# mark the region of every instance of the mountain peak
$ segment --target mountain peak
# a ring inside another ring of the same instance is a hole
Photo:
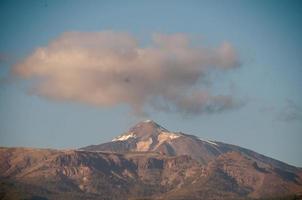
[[[166,129],[154,121],[149,119],[146,120],[142,121],[141,121],[137,123],[137,124],[132,127],[131,127],[129,131],[132,132],[143,131],[147,132],[159,130],[163,131],[167,131],[167,129]]]
[[[129,139],[133,139],[142,140],[150,139],[150,137],[155,138],[162,132],[168,132],[168,130],[164,128],[160,125],[155,122],[155,121],[149,119],[147,120],[141,121],[136,124],[129,129],[129,131],[113,139],[112,141],[125,141]]]

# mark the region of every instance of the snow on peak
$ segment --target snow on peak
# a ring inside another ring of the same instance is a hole
[[[177,138],[181,136],[182,135],[171,132],[162,132],[158,135],[158,139],[159,143],[161,143],[167,140],[172,140]]]
[[[117,137],[112,140],[113,141],[124,141],[129,139],[130,138],[136,138],[136,134],[135,136],[131,131],[131,133],[122,135]]]
[[[138,123],[134,126],[131,129],[130,127],[130,131],[132,131],[137,128],[145,127],[146,126],[150,126],[160,131],[169,131],[163,127],[155,122],[155,121],[148,119],[146,120],[142,121]]]
[[[206,142],[216,146],[220,146],[216,143],[208,140]]]
[[[219,146],[218,144],[212,141],[208,140],[204,140],[201,138],[197,138],[200,140],[207,143],[212,145]]]
[[[149,150],[151,145],[152,145],[153,141],[153,140],[151,137],[146,140],[142,141],[141,141],[136,144],[136,147],[137,151],[147,151]]]

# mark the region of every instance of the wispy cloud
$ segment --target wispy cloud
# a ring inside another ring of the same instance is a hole
[[[302,108],[297,104],[293,101],[292,100],[288,100],[287,99],[286,104],[282,109],[277,115],[277,119],[281,121],[289,122],[294,121],[302,121]]]
[[[134,113],[139,114],[144,113],[144,107],[148,106],[152,108],[192,114],[213,113],[235,108],[239,105],[232,95],[213,95],[211,90],[196,89],[197,81],[209,79],[207,74],[212,70],[224,72],[239,66],[239,59],[231,43],[225,42],[217,47],[211,48],[198,44],[193,45],[186,34],[177,34],[167,35],[154,33],[152,43],[146,46],[141,46],[135,37],[127,33],[107,31],[102,32],[66,32],[44,47],[37,48],[33,53],[13,67],[13,73],[23,78],[38,80],[34,82],[31,89],[34,94],[53,99],[67,101],[74,101],[103,106],[114,106],[118,104],[128,104]]]

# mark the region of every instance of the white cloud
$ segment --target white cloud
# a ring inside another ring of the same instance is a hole
[[[163,110],[181,111],[185,113],[194,114],[218,112],[236,107],[236,102],[231,95],[212,95],[210,90],[204,91],[196,87],[197,81],[207,78],[207,73],[213,69],[223,72],[238,66],[238,57],[231,44],[226,42],[215,48],[211,48],[196,44],[192,45],[187,35],[179,34],[166,35],[162,34],[154,34],[151,45],[142,47],[134,37],[127,33],[107,31],[101,32],[68,32],[63,34],[44,47],[37,48],[33,53],[13,67],[14,74],[26,79],[37,79],[32,86],[33,93],[48,98],[65,101],[74,101],[102,106],[113,106],[119,104],[128,104],[134,113],[138,114],[143,113],[145,105],[155,108],[163,107]]]

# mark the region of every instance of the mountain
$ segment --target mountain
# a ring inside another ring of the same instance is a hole
[[[151,120],[147,120],[139,123],[134,126],[127,132],[115,138],[110,142],[98,145],[94,145],[82,148],[83,150],[94,151],[111,151],[120,153],[137,151],[142,152],[149,152],[147,151],[157,152],[161,154],[169,156],[186,155],[190,155],[194,159],[204,164],[206,164],[211,160],[221,154],[221,150],[218,144],[214,142],[210,141],[203,141],[192,135],[188,135],[180,132],[171,132]],[[223,149],[223,153],[227,150]]]
[[[248,158],[253,160],[262,165],[270,165],[276,168],[280,168],[296,172],[296,168],[271,158],[262,155],[250,150],[237,146],[220,142],[207,140],[203,140],[195,136],[179,132],[172,132],[163,127],[151,120],[146,120],[139,123],[132,127],[126,132],[115,138],[110,142],[97,145],[93,145],[81,148],[81,150],[92,151],[105,151],[121,153],[134,152],[157,152],[163,155],[171,156],[188,155],[199,162],[205,165],[219,156],[228,152],[238,152],[245,155]]]
[[[141,199],[163,199],[167,200],[182,199],[190,200],[205,199],[248,199],[271,198],[297,199],[302,198],[302,169],[287,164],[262,155],[247,149],[221,142],[202,140],[194,136],[178,132],[171,132],[152,121],[148,120],[137,124],[121,135],[115,138],[110,142],[98,145],[93,145],[79,149],[71,150],[38,149],[28,148],[0,148],[0,199],[30,199],[35,200],[58,199],[102,199],[106,200]]]

